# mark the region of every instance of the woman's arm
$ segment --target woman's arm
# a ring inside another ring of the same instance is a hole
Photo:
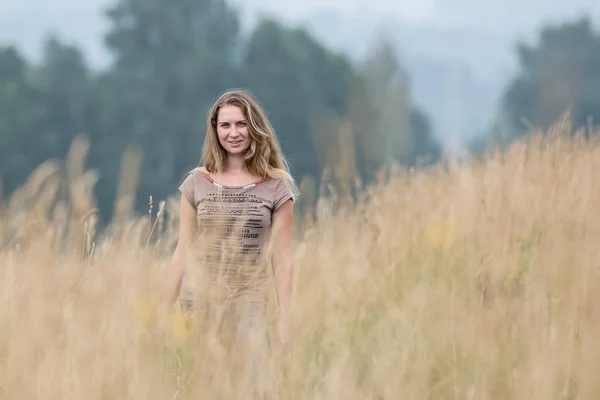
[[[183,195],[180,204],[180,217],[179,236],[177,245],[171,260],[166,270],[165,282],[161,304],[161,323],[166,323],[175,302],[180,293],[181,285],[185,269],[185,263],[189,248],[196,236],[197,227],[196,210]]]
[[[278,305],[277,332],[279,339],[283,342],[287,342],[288,338],[288,331],[290,319],[292,294],[293,288],[293,274],[291,254],[291,241],[293,221],[293,201],[289,200],[284,204],[273,214],[274,250],[273,259],[274,279]]]

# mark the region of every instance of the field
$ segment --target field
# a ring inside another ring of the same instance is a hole
[[[295,281],[293,347],[284,352],[275,347],[275,361],[284,399],[524,399],[530,400],[600,398],[600,222],[600,141],[569,137],[572,129],[562,120],[543,138],[536,135],[478,163],[456,163],[417,172],[397,171],[389,181],[370,187],[358,205],[344,207],[335,197],[320,201],[316,221],[297,230],[294,248]],[[154,331],[156,295],[177,234],[177,198],[154,202],[148,215],[135,221],[122,218],[101,236],[95,234],[93,200],[88,189],[95,177],[82,169],[82,150],[73,150],[65,175],[58,174],[54,163],[43,164],[17,194],[3,204],[0,233],[0,399],[179,399],[247,398],[248,388],[231,378],[219,346],[193,344],[195,324],[176,314],[171,334],[163,340]],[[55,201],[67,192],[68,204]]]

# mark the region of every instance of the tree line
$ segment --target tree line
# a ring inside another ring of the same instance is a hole
[[[223,90],[236,87],[247,88],[255,94],[268,112],[296,179],[322,183],[324,171],[331,171],[350,181],[359,177],[365,184],[373,180],[382,166],[394,161],[410,167],[439,161],[442,149],[434,139],[428,116],[411,101],[410,77],[399,62],[392,43],[383,40],[374,45],[368,57],[356,66],[346,55],[328,49],[301,27],[290,27],[272,18],[261,19],[247,35],[242,32],[239,13],[226,0],[189,0],[174,2],[163,0],[121,0],[105,12],[110,27],[103,40],[112,57],[109,66],[100,70],[90,67],[80,49],[51,36],[46,40],[42,59],[37,65],[27,60],[15,46],[0,47],[0,179],[5,196],[16,190],[39,164],[49,159],[64,159],[74,139],[82,134],[90,141],[85,167],[97,170],[100,176],[94,187],[100,215],[104,221],[112,217],[121,188],[122,154],[137,154],[140,164],[130,166],[137,171],[134,207],[139,212],[147,210],[149,196],[162,200],[172,194],[185,174],[199,163],[208,108]],[[517,131],[521,117],[544,123],[561,107],[559,100],[578,101],[581,118],[600,113],[600,92],[593,89],[600,80],[599,39],[587,19],[573,24],[546,28],[539,48],[520,46],[522,72],[509,85],[498,125]],[[475,143],[473,148],[484,148],[495,136],[490,134],[485,143]],[[557,90],[565,85],[574,89],[566,94]]]
[[[340,167],[343,161],[351,173],[368,182],[385,162],[391,159],[414,164],[420,155],[439,156],[439,145],[433,140],[427,116],[412,104],[408,79],[388,42],[376,47],[363,65],[353,65],[346,56],[327,49],[303,28],[289,27],[273,19],[262,19],[249,34],[242,34],[239,13],[224,0],[189,0],[172,3],[165,0],[121,0],[105,12],[111,27],[103,40],[112,57],[110,65],[102,70],[94,70],[87,63],[81,50],[52,37],[46,39],[42,61],[36,65],[30,62],[14,47],[0,48],[0,174],[5,193],[10,193],[23,183],[36,166],[48,159],[63,159],[75,137],[85,135],[90,143],[86,166],[100,172],[95,191],[101,216],[107,220],[113,213],[122,169],[121,155],[127,148],[140,156],[135,205],[138,212],[147,209],[149,196],[161,200],[174,192],[185,173],[199,163],[208,108],[223,90],[239,87],[251,90],[267,110],[296,178],[320,182],[323,171]]]
[[[480,154],[498,145],[505,146],[535,130],[545,131],[568,110],[574,132],[580,128],[587,128],[588,135],[597,130],[600,113],[600,32],[594,29],[593,21],[587,16],[571,21],[549,24],[541,28],[536,43],[519,42],[515,45],[518,67],[515,76],[508,82],[502,95],[497,117],[490,125],[489,134],[471,143],[473,153]]]

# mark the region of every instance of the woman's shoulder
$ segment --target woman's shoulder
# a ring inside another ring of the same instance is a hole
[[[270,187],[270,191],[274,197],[274,202],[279,202],[283,200],[290,199],[295,200],[297,195],[294,183],[291,177],[283,176],[275,176],[267,180],[268,186]]]
[[[293,187],[293,183],[290,178],[288,178],[284,176],[273,176],[266,178],[263,182],[267,184],[271,187],[273,188],[282,187]]]
[[[202,180],[196,179],[200,176],[207,173],[205,168],[201,167],[197,167],[187,171],[181,180],[181,186],[186,187],[193,187],[202,182]]]
[[[197,178],[200,177],[208,176],[209,174],[206,169],[207,168],[201,167],[197,167],[190,170],[185,173],[184,180],[193,180],[194,182],[198,180]]]
[[[190,175],[207,174],[208,174],[208,172],[205,167],[198,167],[194,168],[187,173]]]

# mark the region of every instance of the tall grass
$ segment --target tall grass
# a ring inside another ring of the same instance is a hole
[[[360,202],[351,207],[331,197],[320,201],[315,222],[299,230],[294,247],[295,281],[293,347],[284,352],[275,347],[275,363],[284,399],[596,399],[600,397],[600,250],[600,141],[571,136],[569,124],[564,120],[545,135],[536,135],[480,162],[456,163],[417,172],[398,171],[389,182],[382,182],[366,190]],[[101,238],[94,231],[93,202],[88,190],[95,178],[73,162],[67,186],[60,180],[56,164],[44,164],[3,209],[0,224],[2,244],[0,262],[0,399],[148,399],[247,398],[248,388],[233,379],[222,350],[214,340],[194,341],[193,325],[180,318],[167,338],[158,337],[153,329],[156,294],[177,233],[177,201],[153,204],[153,213],[139,220],[121,220]],[[167,234],[153,235],[159,223]]]

